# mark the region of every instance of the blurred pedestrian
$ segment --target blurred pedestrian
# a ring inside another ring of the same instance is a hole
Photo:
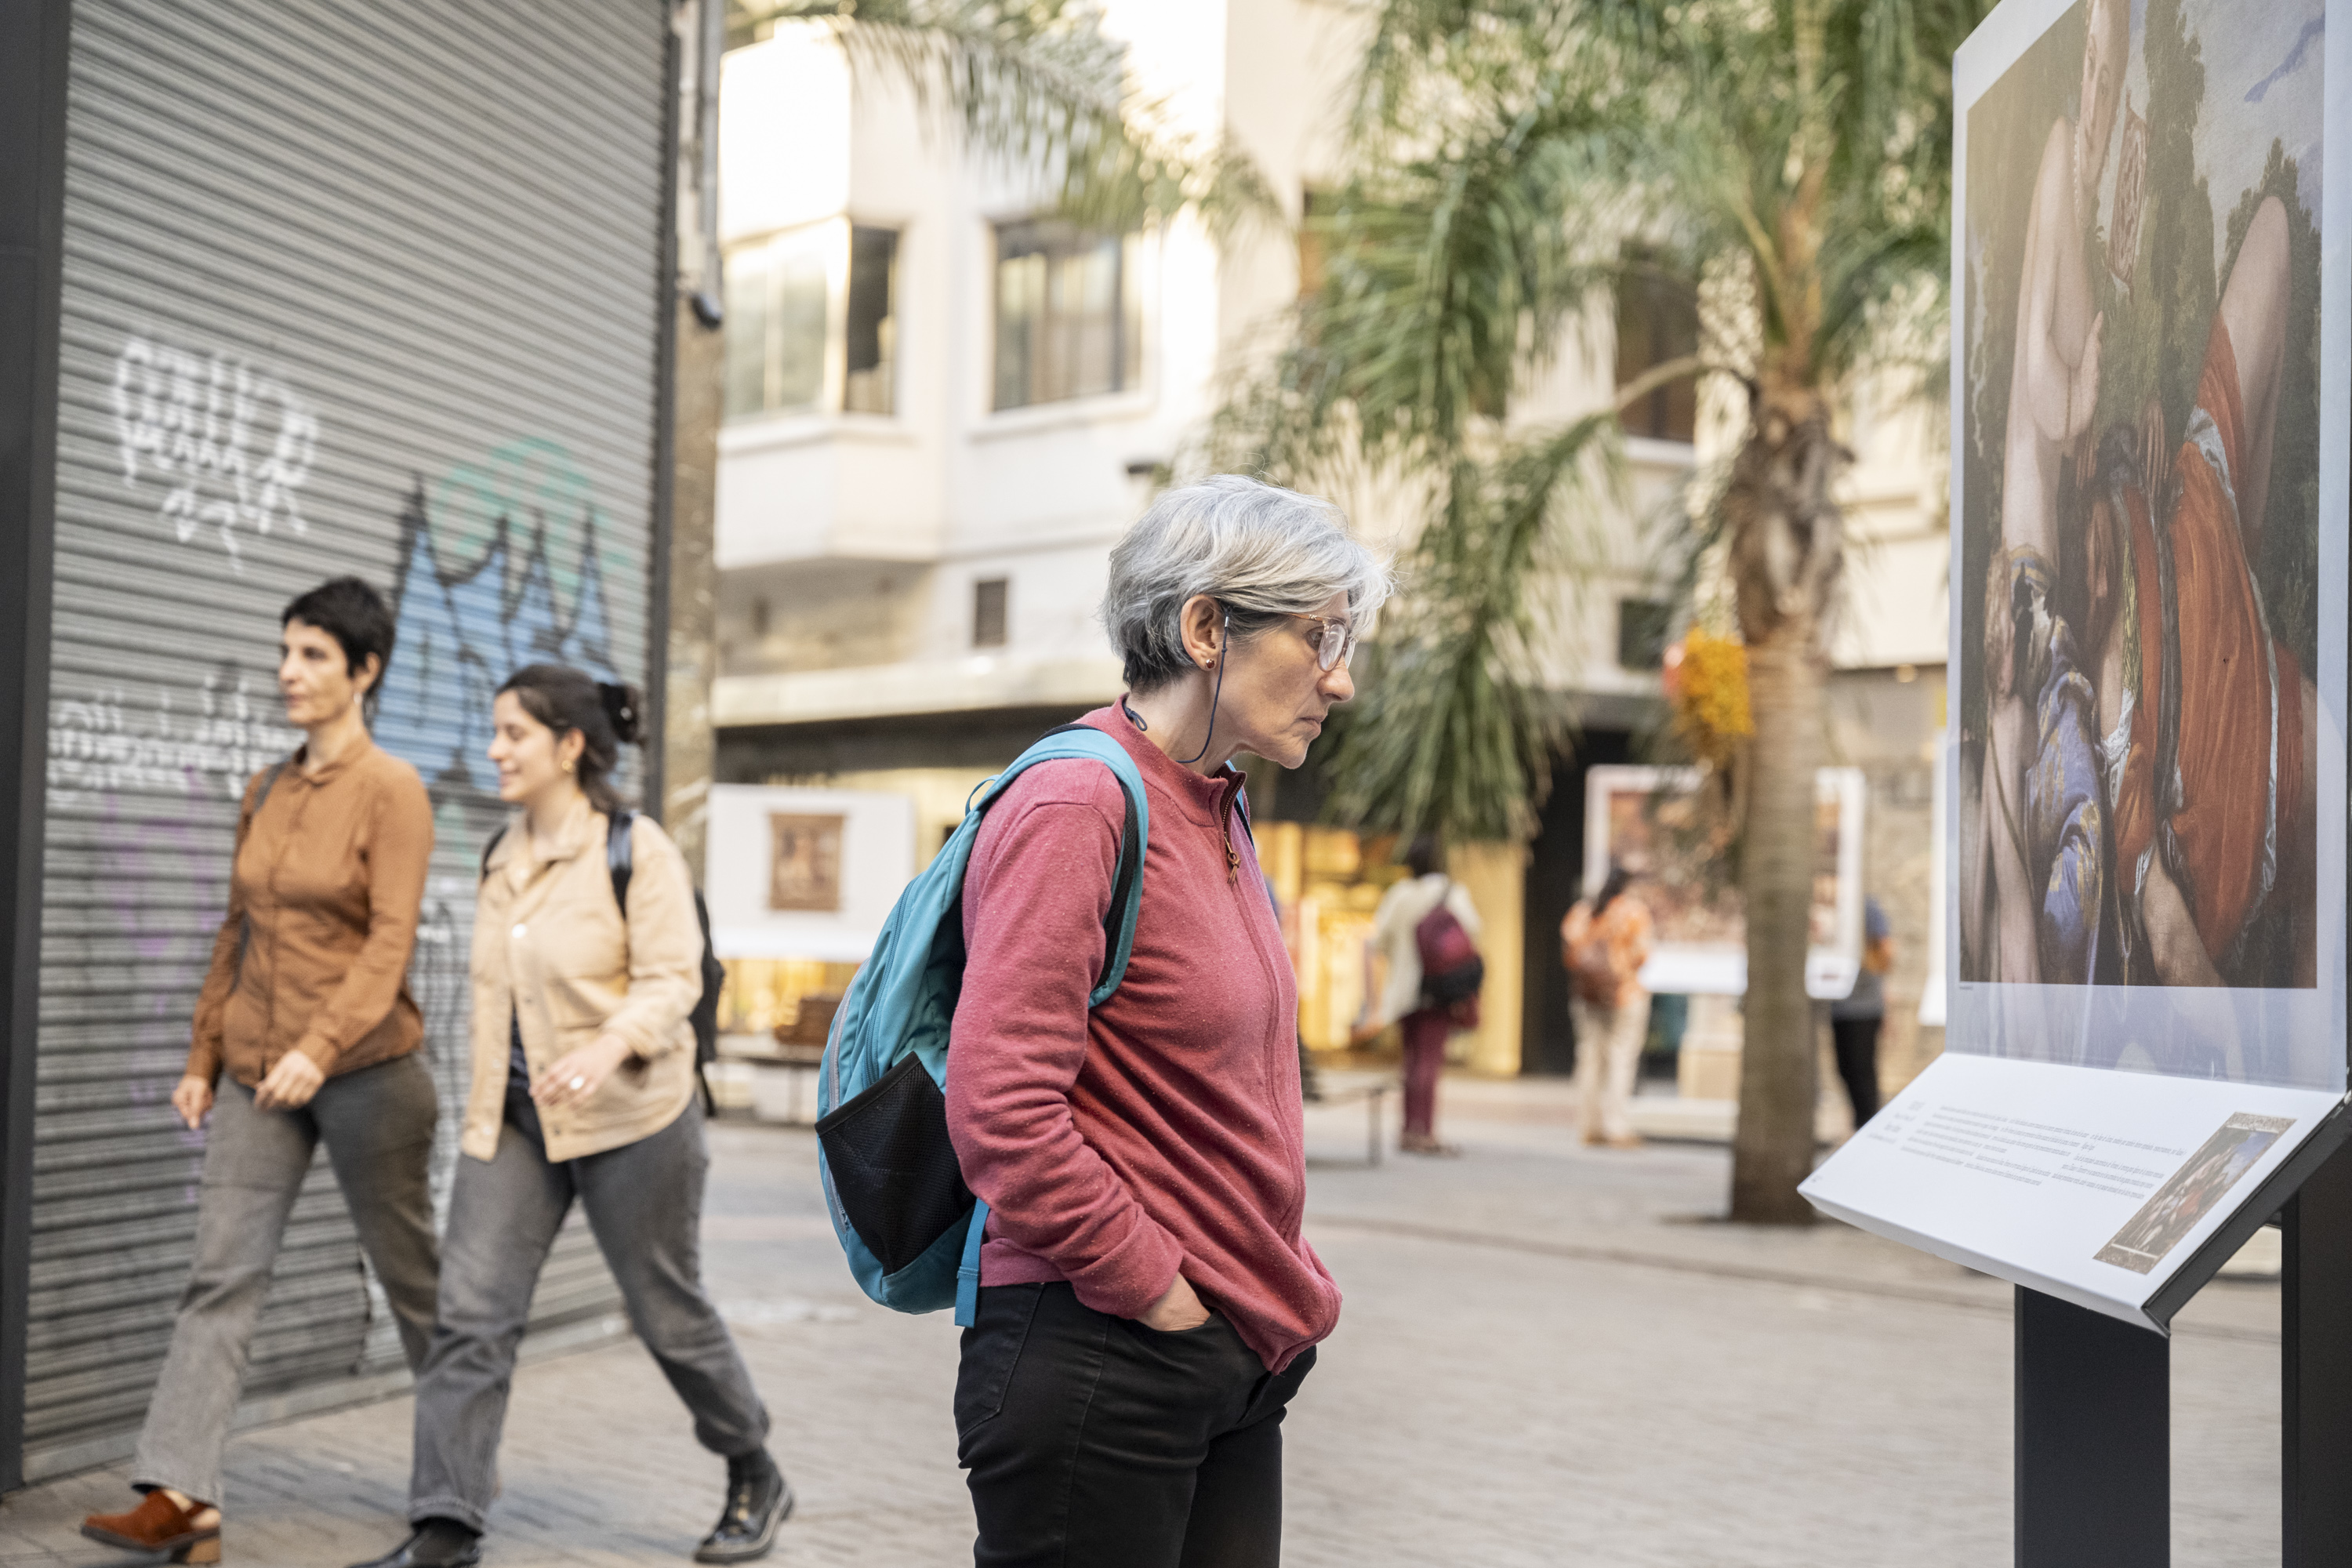
[[[1853,1125],[1857,1131],[1875,1113],[1880,1104],[1877,1048],[1885,1014],[1884,977],[1893,967],[1894,954],[1890,923],[1877,899],[1867,897],[1864,909],[1865,943],[1856,977],[1848,996],[1831,1003],[1830,1011],[1835,1063],[1852,1106]]]
[[[953,1414],[977,1520],[979,1568],[1266,1568],[1279,1561],[1282,1418],[1339,1312],[1339,1291],[1300,1232],[1305,1181],[1293,972],[1247,825],[1236,752],[1297,768],[1333,706],[1351,697],[1350,650],[1388,589],[1385,572],[1327,502],[1232,475],[1167,491],[1114,549],[1103,614],[1131,691],[1080,721],[1116,738],[1142,774],[1150,812],[1142,900],[1124,981],[1098,1007],[1088,1003],[1103,966],[1126,799],[1109,771],[1089,761],[1048,762],[1025,771],[988,813],[972,850],[962,899],[969,948],[946,1085],[949,1125],[966,1181],[989,1205],[975,1324],[964,1332]]]
[[[1395,1024],[1403,1037],[1403,1126],[1399,1148],[1410,1153],[1455,1155],[1459,1147],[1440,1142],[1434,1132],[1435,1102],[1448,1037],[1465,1017],[1462,1004],[1432,995],[1428,962],[1432,934],[1423,929],[1441,910],[1465,939],[1473,943],[1481,931],[1476,910],[1465,889],[1441,869],[1442,850],[1436,838],[1425,835],[1412,841],[1403,860],[1412,876],[1386,890],[1375,913],[1372,940],[1386,963],[1386,978],[1372,1025],[1373,1032]],[[1474,987],[1467,1005],[1477,1005]]]
[[[699,1282],[698,1232],[708,1161],[689,1015],[700,995],[702,937],[685,859],[655,821],[626,809],[610,781],[622,745],[638,741],[643,706],[635,690],[543,663],[517,671],[495,697],[491,747],[501,800],[520,808],[486,852],[472,942],[472,1072],[445,1242],[438,1319],[416,1387],[409,1538],[367,1568],[455,1568],[478,1561],[517,1351],[541,1268],[571,1205],[579,1201],[622,1293],[633,1329],[692,1414],[697,1440],[727,1461],[727,1499],[719,1522],[693,1554],[701,1563],[736,1563],[766,1554],[793,1497],[765,1446],[770,1420],[734,1342]]]
[[[433,1321],[437,1268],[428,1171],[437,1099],[422,1055],[423,1017],[405,984],[434,836],[431,803],[415,769],[373,744],[367,715],[394,647],[395,622],[381,595],[362,579],[344,576],[299,595],[282,612],[278,680],[288,722],[305,732],[302,746],[247,782],[240,811],[226,907],[195,1007],[191,1048],[171,1104],[191,1131],[210,1119],[199,1185],[194,1263],[132,1463],[132,1487],[146,1495],[132,1511],[88,1517],[82,1534],[110,1545],[201,1564],[220,1561],[221,1455],[275,1260],[291,1210],[321,1142],[414,1369],[422,1360]]]
[[[1638,978],[1651,953],[1653,924],[1627,868],[1613,865],[1596,898],[1573,904],[1561,926],[1562,961],[1570,974],[1580,1124],[1584,1143],[1628,1150],[1643,1144],[1631,1124],[1630,1103],[1646,1024],[1648,997]]]

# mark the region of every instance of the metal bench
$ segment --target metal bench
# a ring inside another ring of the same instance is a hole
[[[1367,1107],[1367,1165],[1376,1167],[1382,1163],[1384,1147],[1382,1109],[1386,1095],[1399,1087],[1398,1080],[1384,1077],[1368,1081],[1345,1084],[1333,1088],[1318,1088],[1306,1101],[1307,1108],[1340,1106],[1360,1101]]]

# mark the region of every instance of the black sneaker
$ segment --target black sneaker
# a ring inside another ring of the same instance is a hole
[[[706,1563],[730,1563],[752,1561],[771,1552],[778,1528],[792,1510],[795,1500],[789,1485],[769,1453],[762,1449],[729,1459],[729,1490],[723,1513],[714,1529],[698,1546],[693,1560]]]
[[[386,1554],[352,1568],[472,1568],[480,1562],[479,1533],[454,1521],[436,1519],[423,1521],[405,1541]]]

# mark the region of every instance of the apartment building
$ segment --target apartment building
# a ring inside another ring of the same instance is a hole
[[[1190,218],[1128,237],[1080,233],[1051,215],[1051,192],[1034,174],[965,158],[902,86],[879,71],[858,77],[819,26],[740,26],[725,63],[720,153],[729,343],[718,499],[719,672],[714,692],[720,781],[894,790],[915,799],[919,857],[937,847],[975,784],[1043,730],[1117,696],[1119,671],[1095,618],[1109,547],[1214,410],[1223,374],[1283,334],[1278,318],[1315,264],[1286,232],[1257,229],[1221,248]],[[1563,593],[1553,681],[1575,700],[1582,731],[1533,846],[1463,847],[1455,858],[1486,917],[1490,982],[1476,1064],[1496,1073],[1545,1065],[1567,1027],[1551,935],[1582,860],[1581,766],[1629,757],[1660,717],[1657,669],[1669,612],[1641,522],[1694,468],[1701,411],[1688,385],[1663,390],[1626,414],[1630,502],[1582,544],[1586,568]],[[1340,100],[1356,53],[1349,9],[1319,0],[1111,0],[1106,21],[1181,129],[1233,136],[1295,216],[1338,173]],[[1339,1031],[1361,980],[1350,942],[1377,891],[1354,836],[1310,829],[1318,795],[1312,761],[1300,775],[1252,780],[1266,855],[1295,926],[1311,1038]],[[1885,534],[1884,609],[1841,654],[1857,667],[1929,670],[1917,689],[1940,691],[1941,618],[1917,613],[1921,570],[1941,592],[1940,512],[1920,504],[1941,485],[1895,433],[1881,469],[1864,464],[1854,490],[1865,528]],[[1620,301],[1614,318],[1570,335],[1553,370],[1517,409],[1528,420],[1570,417],[1610,399],[1618,384],[1696,341],[1695,308],[1671,289]],[[1338,496],[1365,528],[1402,543],[1374,497]]]

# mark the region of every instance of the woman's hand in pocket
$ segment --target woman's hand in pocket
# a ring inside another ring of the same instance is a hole
[[[531,1085],[531,1098],[543,1110],[586,1103],[631,1055],[629,1046],[617,1036],[605,1033],[588,1045],[565,1054],[540,1075]]]
[[[1212,1315],[1190,1282],[1180,1273],[1169,1289],[1144,1310],[1138,1320],[1147,1327],[1161,1332],[1180,1332],[1201,1327]]]

